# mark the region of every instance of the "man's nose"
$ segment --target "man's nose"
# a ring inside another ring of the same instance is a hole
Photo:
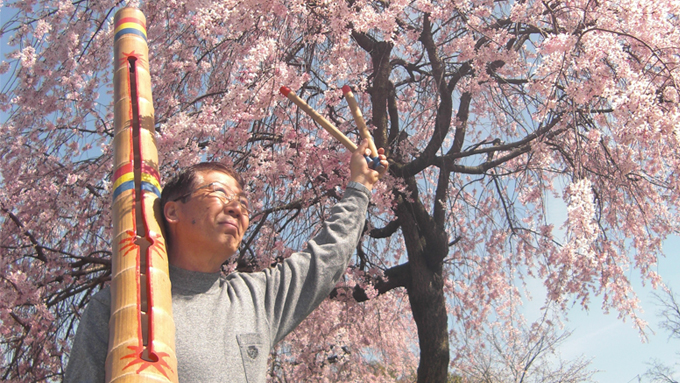
[[[237,215],[239,216],[244,214],[244,212],[239,201],[237,200],[233,200],[223,205],[226,212],[232,215]]]

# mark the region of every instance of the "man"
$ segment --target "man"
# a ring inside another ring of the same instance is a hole
[[[204,163],[192,167],[169,182],[163,191],[161,200],[165,220],[172,289],[173,316],[176,328],[176,351],[178,362],[178,374],[180,382],[264,382],[266,378],[267,360],[270,349],[291,331],[326,298],[343,273],[360,238],[372,187],[386,171],[388,166],[383,149],[379,150],[381,166],[378,171],[369,169],[363,154],[368,152],[368,143],[364,140],[352,156],[350,163],[350,179],[343,198],[333,209],[321,232],[309,242],[306,251],[296,253],[275,267],[255,273],[232,273],[225,277],[220,274],[221,265],[235,254],[249,224],[249,213],[240,176],[224,165]],[[107,288],[93,296],[81,319],[66,371],[65,382],[103,382],[105,377],[104,367],[108,345],[110,306],[110,292]]]

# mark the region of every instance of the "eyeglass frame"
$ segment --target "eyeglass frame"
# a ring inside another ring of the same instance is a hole
[[[202,189],[206,188],[213,187],[213,190],[209,191],[209,195],[218,191],[214,189],[214,184],[220,185],[224,190],[224,197],[217,195],[212,195],[219,199],[221,203],[225,206],[231,203],[238,198],[239,206],[242,211],[245,211],[245,215],[249,217],[252,213],[247,198],[245,198],[246,203],[244,204],[240,197],[245,197],[246,195],[243,191],[227,195],[226,191],[230,189],[224,183],[217,181],[216,181],[200,186],[185,194],[175,198],[171,200],[172,202],[179,201],[185,203],[193,194]]]

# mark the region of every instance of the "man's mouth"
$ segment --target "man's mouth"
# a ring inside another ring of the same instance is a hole
[[[234,227],[237,231],[238,232],[239,232],[239,228],[237,224],[235,222],[229,221],[222,221],[218,222],[219,225],[230,226]]]

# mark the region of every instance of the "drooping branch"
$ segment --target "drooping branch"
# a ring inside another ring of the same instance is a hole
[[[382,228],[378,228],[372,229],[369,233],[370,237],[378,239],[383,238],[387,238],[391,236],[398,230],[401,225],[399,219],[395,219]]]
[[[440,168],[435,195],[433,210],[433,218],[437,227],[444,228],[447,209],[446,199],[447,199],[451,172],[445,167]]]
[[[385,270],[384,274],[385,278],[379,278],[375,281],[374,286],[378,293],[378,295],[382,295],[396,288],[403,287],[408,288],[411,280],[411,272],[409,263],[405,263]],[[369,298],[364,289],[356,284],[352,290],[352,297],[358,302],[363,302],[369,300]],[[339,294],[338,288],[336,288],[331,291],[330,296],[331,299],[336,298]]]
[[[441,167],[445,166],[450,171],[458,172],[468,174],[483,174],[490,169],[515,158],[530,151],[532,142],[538,139],[550,138],[560,134],[563,130],[551,131],[562,119],[562,112],[554,116],[549,122],[538,129],[534,132],[529,134],[522,139],[512,143],[496,145],[486,148],[476,148],[469,151],[458,153],[448,153],[444,156],[436,158],[435,166]],[[487,156],[487,161],[478,165],[471,166],[461,165],[455,162],[460,158],[481,154],[498,153],[501,152],[509,152],[505,155],[499,157]]]
[[[470,106],[472,98],[470,92],[466,92],[461,95],[459,109],[456,118],[456,127],[454,137],[454,142],[448,153],[451,154],[456,153],[460,153],[462,149],[465,140],[465,136],[468,124]]]
[[[444,227],[446,214],[446,201],[449,188],[450,173],[446,163],[440,168],[433,209],[433,215],[435,223],[440,227]],[[464,92],[461,98],[456,120],[457,122],[454,137],[454,142],[448,153],[459,153],[462,149],[468,124],[470,103],[472,98],[470,92]]]
[[[423,29],[419,39],[425,48],[431,65],[435,83],[438,89],[439,103],[436,114],[434,131],[431,136],[430,140],[420,155],[409,164],[402,166],[395,166],[393,172],[399,176],[405,178],[411,177],[432,165],[437,153],[445,139],[449,131],[451,123],[453,106],[452,101],[452,93],[444,79],[445,77],[445,67],[441,58],[438,53],[436,44],[433,38],[432,26],[430,21],[429,14],[425,14],[423,21]]]
[[[377,42],[374,38],[365,33],[361,33],[356,31],[352,31],[352,36],[354,39],[362,49],[370,54],[374,49]]]
[[[44,247],[40,244],[36,238],[30,231],[26,230],[24,225],[18,217],[2,205],[1,209],[12,221],[19,229],[24,231],[23,233],[29,240],[32,244],[36,252],[36,258],[44,262],[47,262],[47,257],[44,252]]]
[[[399,219],[403,219],[415,224],[404,228],[403,232],[409,253],[409,257],[422,257],[430,269],[435,270],[441,267],[441,263],[448,253],[448,236],[443,226],[439,226],[428,212],[420,199],[417,181],[412,177],[405,180],[411,196],[398,195],[397,202],[399,206],[397,212]]]
[[[385,148],[387,157],[389,157],[391,153],[388,146],[394,145],[398,145],[398,138],[400,133],[399,131],[400,127],[399,120],[399,112],[397,103],[396,92],[393,84],[391,83],[392,87],[388,99],[388,111],[390,122],[389,136],[386,142],[381,142],[377,140],[376,144],[381,146]]]
[[[389,58],[390,53],[392,49],[392,43],[381,42],[377,45],[378,49],[376,53],[372,58],[375,68],[373,85],[369,90],[371,96],[373,108],[372,109],[372,122],[376,129],[373,134],[377,139],[377,144],[383,146],[387,138],[388,124],[388,106],[390,97],[394,92],[393,85],[389,79],[392,69]],[[394,118],[392,122],[394,125]]]
[[[446,165],[449,171],[466,174],[484,174],[491,169],[502,164],[529,152],[531,149],[531,144],[526,144],[521,146],[505,155],[494,160],[485,162],[481,164],[472,166],[468,166],[455,164],[451,165],[450,164]]]

